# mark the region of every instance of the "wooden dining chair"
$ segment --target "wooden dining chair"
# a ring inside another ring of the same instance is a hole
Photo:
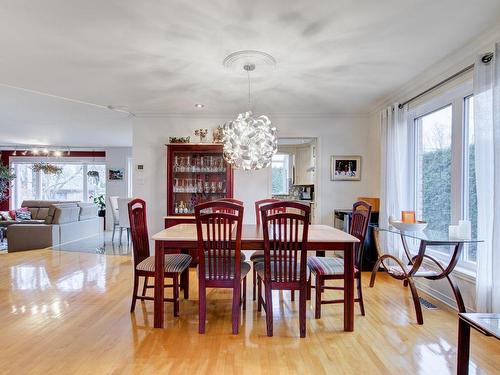
[[[250,261],[252,262],[253,276],[253,301],[257,300],[256,299],[257,289],[257,280],[256,265],[264,261],[264,250],[257,250],[250,256]],[[261,226],[261,213],[260,209],[263,205],[273,203],[279,202],[279,199],[271,198],[260,200],[255,202],[255,208],[256,222],[257,226]],[[277,208],[275,212],[285,212],[285,208]],[[292,292],[292,301],[294,296],[294,292]]]
[[[221,202],[227,202],[237,204],[243,207],[244,203],[243,201],[237,199],[231,198],[223,198],[216,201]],[[219,208],[214,209],[219,212],[229,212],[233,213],[235,212],[231,209],[227,209],[222,207],[217,207]],[[241,259],[242,261],[246,261],[246,256],[243,251],[242,253],[241,251]],[[230,253],[234,255],[234,251],[233,251]]]
[[[299,290],[299,315],[300,337],[306,337],[306,307],[307,283],[309,276],[309,270],[307,266],[307,249],[310,207],[297,202],[287,201],[282,201],[264,205],[260,208],[262,217],[264,248],[264,262],[257,264],[258,302],[258,312],[264,307],[266,315],[267,336],[273,336],[273,313],[272,290],[288,290],[292,291]],[[265,299],[262,295],[262,283],[264,285]],[[287,212],[289,208],[300,211],[294,212]]]
[[[150,255],[147,221],[146,218],[146,202],[141,199],[133,199],[128,204],[128,209],[133,249],[134,275],[134,284],[133,289],[132,302],[130,311],[134,312],[137,299],[142,300],[154,300],[154,298],[146,296],[146,292],[148,288],[154,288],[154,285],[148,285],[148,278],[152,277],[154,281],[155,271],[155,257]],[[164,299],[165,302],[174,302],[174,316],[178,316],[179,308],[179,275],[187,270],[192,259],[190,255],[184,254],[167,254],[165,257],[165,278],[171,278],[173,283],[164,286],[173,288],[173,297]],[[138,294],[139,278],[144,276],[144,282],[141,296]],[[186,283],[185,288],[189,288],[189,277],[185,277]]]
[[[343,280],[345,271],[344,266],[344,259],[337,257],[319,257],[316,256],[308,258],[308,264],[312,275],[315,275],[315,292],[316,296],[315,307],[315,319],[321,318],[321,304],[345,303],[343,299],[329,300],[322,300],[322,294],[326,289],[340,290],[344,290],[344,286],[325,286],[325,280]],[[353,206],[351,223],[350,224],[350,234],[358,239],[358,243],[353,244],[355,253],[354,270],[351,270],[354,274],[357,285],[357,291],[358,295],[354,301],[359,303],[361,313],[364,317],[365,312],[362,293],[361,276],[361,265],[363,253],[364,243],[372,208],[369,204],[363,201],[357,201]],[[307,287],[311,288],[310,279]]]
[[[240,200],[232,198],[224,198],[217,200],[223,202],[228,202],[238,204],[242,206],[244,205],[244,202]]]
[[[240,315],[240,305],[245,309],[246,291],[246,276],[250,270],[250,265],[241,259],[241,247],[242,227],[244,207],[236,203],[217,201],[212,201],[195,206],[195,213],[198,243],[198,252],[199,262],[198,267],[199,289],[199,334],[205,333],[206,310],[206,288],[233,288],[232,319],[232,334],[238,334]],[[243,287],[243,300],[240,294]]]

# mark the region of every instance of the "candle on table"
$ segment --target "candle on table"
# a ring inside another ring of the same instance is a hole
[[[402,211],[401,215],[402,217],[402,222],[405,223],[414,223],[416,222],[415,211]]]
[[[471,237],[471,222],[468,220],[459,220],[458,231],[460,238],[465,239],[470,239]]]

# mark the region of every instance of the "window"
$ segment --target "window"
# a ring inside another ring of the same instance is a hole
[[[289,195],[289,187],[291,180],[290,166],[291,166],[289,154],[275,154],[272,159],[272,195]]]
[[[63,169],[60,174],[46,174],[42,172],[40,173],[42,189],[40,198],[43,200],[60,200],[64,201],[71,200],[75,200],[80,201],[85,200],[83,190],[83,165],[73,164],[54,164]]]
[[[87,192],[86,196],[90,202],[90,198],[98,195],[106,195],[106,177],[107,179],[106,170],[106,166],[103,164],[98,164],[92,163],[87,166],[87,171],[97,171],[99,174],[99,178],[98,180],[90,178],[87,178]]]
[[[414,195],[415,209],[418,218],[427,221],[429,229],[447,232],[449,225],[456,225],[460,219],[471,220],[472,235],[476,237],[477,229],[477,207],[474,156],[474,132],[473,109],[474,101],[471,93],[472,89],[470,84],[465,84],[412,110],[409,114],[409,125],[413,127],[412,142],[414,149],[414,157],[412,165],[414,169]],[[465,246],[460,264],[462,268],[475,269],[476,255],[476,245]],[[445,257],[449,254],[447,249],[439,247],[430,250],[437,256]]]
[[[452,170],[451,161],[452,153],[451,149],[452,117],[452,106],[450,105],[420,117],[415,120],[417,134],[417,173],[416,206],[417,216],[428,223],[428,228],[433,230],[446,231],[451,220],[451,176]]]
[[[33,164],[43,160],[37,160],[29,158],[14,158],[10,165],[14,170],[17,177],[14,183],[11,204],[12,208],[19,208],[24,200],[40,199],[47,200],[74,200],[92,202],[91,196],[105,194],[106,188],[106,166],[95,161],[89,162],[73,161],[63,162],[59,161],[51,163],[61,168],[62,172],[59,174],[47,174],[33,171]],[[100,172],[98,180],[87,177],[87,172],[92,170]]]

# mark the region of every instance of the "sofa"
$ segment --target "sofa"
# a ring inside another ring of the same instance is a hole
[[[101,227],[99,218],[97,214],[97,206],[92,203],[77,202],[75,201],[69,202],[34,200],[28,200],[22,202],[22,207],[27,207],[31,213],[32,219],[20,221],[8,221],[0,222],[0,225],[7,226],[8,252],[13,252],[44,248],[57,246],[62,244],[98,234]]]

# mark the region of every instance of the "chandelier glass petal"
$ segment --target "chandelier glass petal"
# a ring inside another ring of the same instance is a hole
[[[235,120],[225,123],[223,129],[223,133],[224,155],[225,159],[237,169],[250,170],[256,170],[264,168],[270,165],[273,156],[277,151],[277,131],[267,116],[263,115],[258,117],[253,117],[253,113],[249,111],[244,113],[240,113]]]

